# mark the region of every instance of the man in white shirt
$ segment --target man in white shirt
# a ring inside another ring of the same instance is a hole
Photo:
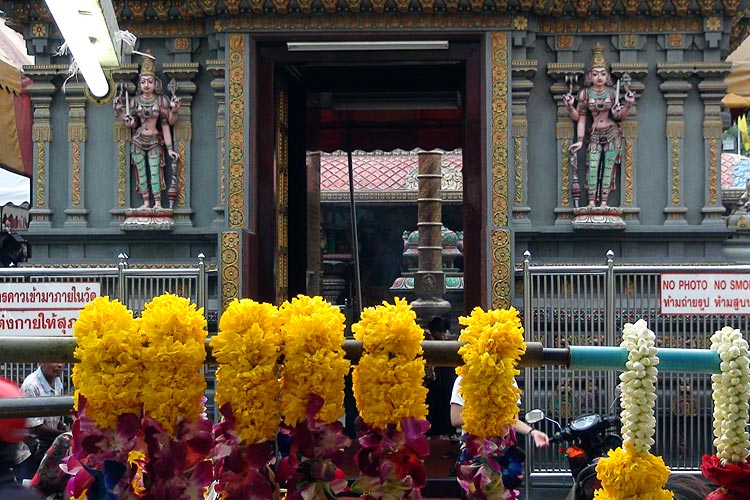
[[[63,423],[61,416],[53,416],[49,417],[34,417],[26,419],[29,432],[27,442],[32,455],[16,467],[15,473],[18,481],[32,478],[47,450],[58,435],[68,430],[67,425]],[[63,394],[63,386],[61,377],[63,370],[63,363],[41,363],[38,369],[25,378],[21,388],[26,397],[58,396]]]
[[[451,400],[450,415],[452,425],[456,427],[462,427],[464,423],[461,413],[464,404],[464,400],[462,396],[459,392],[462,377],[458,376],[454,382]],[[543,432],[530,426],[516,417],[516,421],[513,426],[517,433],[523,435],[530,435],[534,440],[536,447],[545,447],[549,446],[549,437]]]

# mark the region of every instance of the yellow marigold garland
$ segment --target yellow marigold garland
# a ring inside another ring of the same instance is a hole
[[[327,423],[334,422],[344,414],[343,402],[344,398],[344,378],[350,367],[349,361],[344,358],[345,353],[343,349],[345,318],[339,309],[326,302],[320,297],[299,296],[281,305],[279,312],[282,322],[281,328],[283,343],[284,369],[282,380],[281,404],[284,423],[292,427],[305,420],[307,407],[311,394],[315,394],[324,400],[324,406],[314,418]]]
[[[202,400],[206,387],[205,377],[201,371],[205,360],[206,322],[202,308],[198,309],[187,299],[168,293],[157,297],[147,304],[138,323],[140,330],[148,343],[144,351],[144,361],[148,379],[143,389],[144,413],[158,422],[169,435],[173,436],[179,419],[197,421],[204,410]]]
[[[126,413],[133,413],[140,416],[142,405],[141,389],[143,381],[144,370],[140,354],[142,342],[136,331],[136,324],[130,312],[117,300],[110,301],[108,297],[98,297],[83,308],[74,326],[74,333],[77,343],[74,355],[78,360],[73,369],[73,382],[77,389],[76,395],[81,394],[87,399],[86,414],[102,429],[115,429],[118,415]]]
[[[402,418],[425,419],[427,412],[425,401],[427,389],[423,384],[425,373],[425,360],[421,357],[422,351],[423,330],[416,323],[416,315],[405,300],[396,298],[394,304],[384,303],[380,306],[365,309],[359,322],[352,326],[355,339],[363,341],[364,354],[353,370],[353,390],[358,411],[362,420],[374,429],[383,430],[389,424],[396,424],[400,431]]]
[[[524,335],[517,309],[484,311],[478,307],[472,311],[470,317],[459,317],[459,323],[465,326],[458,340],[467,343],[459,348],[459,354],[463,357],[464,365],[457,368],[456,372],[463,377],[461,384],[461,390],[464,400],[462,415],[465,424],[463,429],[468,433],[481,438],[507,435],[510,427],[515,421],[518,410],[517,402],[520,391],[514,384],[514,377],[520,373],[516,368],[519,360],[526,350]]]
[[[628,359],[625,371],[620,375],[621,399],[621,416],[624,447],[608,451],[608,456],[600,460],[596,467],[597,476],[602,484],[602,488],[595,491],[595,500],[668,500],[673,498],[673,492],[663,489],[670,473],[662,458],[650,454],[650,448],[654,442],[653,437],[655,424],[654,407],[656,396],[655,391],[658,372],[656,367],[659,362],[655,345],[655,335],[648,327],[645,321],[641,319],[634,324],[627,323],[623,328],[623,338],[621,346],[628,350]]]
[[[236,422],[236,433],[248,444],[274,438],[280,421],[281,408],[279,398],[278,360],[281,348],[281,319],[275,306],[246,299],[239,300],[235,299],[221,316],[218,334],[211,339],[213,354],[219,365],[216,374],[216,401],[219,407],[230,402]]]

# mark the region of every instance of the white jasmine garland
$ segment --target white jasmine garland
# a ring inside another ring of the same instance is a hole
[[[651,446],[655,443],[653,438],[656,423],[654,412],[656,397],[655,393],[658,371],[656,367],[659,362],[655,345],[655,335],[648,327],[646,322],[641,319],[634,324],[628,323],[623,326],[623,339],[621,345],[629,351],[626,371],[620,375],[622,436],[624,443],[630,443],[638,453],[643,454],[649,453]]]
[[[750,454],[750,436],[746,430],[746,425],[750,411],[748,403],[750,396],[750,360],[748,360],[748,344],[739,330],[726,326],[711,336],[711,349],[717,352],[721,360],[720,367],[721,373],[712,375],[712,383],[714,407],[714,445],[717,450],[717,456],[723,465],[730,463],[743,463]]]

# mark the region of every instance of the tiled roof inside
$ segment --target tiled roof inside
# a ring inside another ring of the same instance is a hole
[[[416,190],[415,182],[418,163],[417,150],[411,151],[395,150],[390,152],[376,151],[371,152],[357,151],[352,153],[354,188],[358,191],[381,191]],[[331,153],[321,153],[321,191],[344,191],[349,189],[348,163],[346,152],[338,151]],[[462,154],[461,149],[447,152],[443,152],[442,161],[443,171],[455,172],[460,177],[462,166]],[[460,184],[456,190],[462,190]]]

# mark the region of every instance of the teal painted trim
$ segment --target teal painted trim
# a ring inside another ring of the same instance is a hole
[[[588,346],[570,346],[571,356],[569,369],[588,370],[606,370],[610,369],[623,371],[628,354],[626,349],[618,347]]]
[[[659,363],[658,370],[662,372],[718,373],[720,369],[720,360],[718,354],[714,351],[706,349],[693,349],[665,348],[658,350]],[[571,356],[570,369],[585,370],[605,370],[609,369],[623,371],[627,360],[627,350],[617,347],[580,346],[570,346]]]

